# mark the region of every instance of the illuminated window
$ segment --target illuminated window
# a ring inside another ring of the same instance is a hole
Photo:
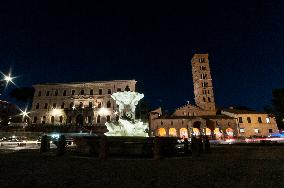
[[[66,90],[63,91],[63,96],[66,96]]]
[[[242,117],[239,117],[239,123],[243,123]]]
[[[180,137],[183,138],[188,138],[188,132],[186,128],[181,128],[180,131]]]
[[[99,89],[99,95],[102,95],[102,89]]]
[[[258,117],[258,122],[261,123],[262,123],[262,121],[261,117]]]
[[[273,133],[273,130],[272,129],[268,129],[269,133]]]
[[[221,134],[220,128],[215,128],[214,131],[215,137],[218,139],[222,137],[222,132]]]
[[[174,137],[178,136],[177,135],[177,132],[175,128],[170,128],[169,131],[169,136]]]
[[[256,134],[260,133],[259,129],[255,128],[257,129],[254,129],[254,131]]]
[[[250,123],[251,123],[251,118],[249,117],[247,117],[247,122]]]
[[[204,66],[200,66],[200,70],[206,70],[206,67]]]
[[[108,94],[111,94],[111,89],[108,89]]]
[[[90,95],[93,95],[93,89],[90,90]]]
[[[245,131],[245,129],[244,128],[240,128],[240,133],[244,133]]]
[[[270,118],[268,117],[266,117],[266,123],[270,123]]]
[[[39,91],[38,94],[39,98],[41,95],[41,91]]]
[[[166,135],[166,130],[163,128],[159,128],[158,131],[158,135],[162,137],[165,137]]]
[[[36,104],[36,109],[39,109],[39,103]]]
[[[75,95],[75,90],[72,90],[71,93],[71,95]]]

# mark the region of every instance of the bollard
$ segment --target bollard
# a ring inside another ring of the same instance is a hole
[[[189,153],[188,144],[188,140],[186,137],[184,140],[184,154],[188,154]]]
[[[61,156],[64,155],[66,148],[66,139],[64,135],[61,135],[58,140],[57,147],[57,156]]]
[[[161,151],[161,146],[160,139],[159,137],[155,137],[154,140],[154,147],[153,156],[155,160],[158,160],[162,158]]]
[[[41,143],[40,152],[44,153],[45,152],[49,151],[50,147],[50,144],[49,139],[47,135],[43,135],[41,138]]]
[[[198,154],[202,154],[203,152],[203,148],[202,137],[199,137],[197,140],[197,148]]]
[[[205,136],[203,141],[204,147],[205,154],[206,153],[210,153],[211,152],[210,149],[210,144],[208,136]]]
[[[102,135],[100,141],[100,146],[99,159],[103,160],[107,159],[108,149],[107,137],[104,135]]]

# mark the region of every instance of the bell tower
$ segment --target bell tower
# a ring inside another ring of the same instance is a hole
[[[197,106],[206,111],[208,111],[208,115],[216,115],[215,107],[215,103],[213,90],[212,79],[209,64],[208,54],[194,54],[194,55],[191,61],[192,67],[192,72],[194,89],[195,101],[196,106]]]

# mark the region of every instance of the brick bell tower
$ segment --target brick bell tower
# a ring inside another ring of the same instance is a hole
[[[196,106],[197,106],[206,111],[208,111],[208,115],[216,115],[215,104],[213,89],[212,80],[209,64],[208,54],[194,54],[194,55],[191,61],[192,67],[192,72],[194,88],[195,102]]]

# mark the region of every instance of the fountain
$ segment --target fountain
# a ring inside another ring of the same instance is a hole
[[[148,126],[149,128],[148,123],[145,123],[138,119],[135,119],[135,112],[136,106],[140,100],[144,97],[144,94],[141,94],[137,92],[133,92],[128,90],[124,90],[126,91],[113,93],[111,96],[115,101],[118,106],[119,104],[119,119],[116,121],[108,122],[105,124],[108,130],[108,132],[104,135],[111,136],[133,136],[148,137],[148,132],[147,134]]]

